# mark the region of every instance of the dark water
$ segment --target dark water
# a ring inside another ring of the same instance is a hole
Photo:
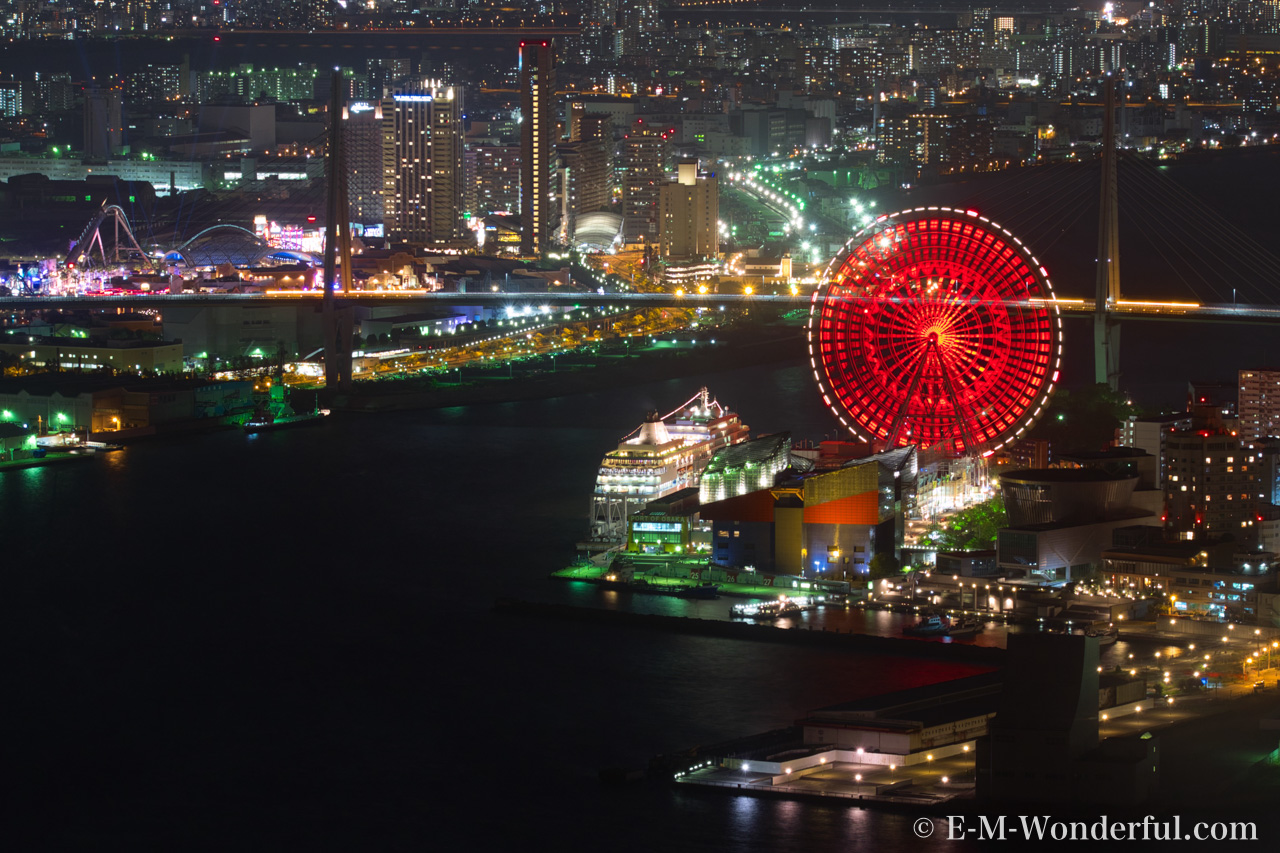
[[[643,766],[652,755],[782,726],[813,707],[973,672],[964,666],[496,615],[489,606],[500,595],[606,606],[610,593],[545,579],[573,556],[599,458],[651,408],[672,408],[705,382],[758,432],[791,429],[798,439],[835,432],[803,365],[750,369],[528,403],[341,419],[320,429],[250,436],[232,432],[139,444],[86,465],[0,473],[0,631],[6,667],[0,757],[12,806],[56,842],[104,850],[159,843],[174,849],[279,849],[301,845],[416,850],[421,838],[462,839],[475,849],[688,850],[863,849],[918,849],[908,815],[655,788],[601,789],[595,774],[604,765]],[[1174,340],[1145,345],[1171,364],[1203,363]],[[642,608],[699,608],[699,603],[652,598]],[[1162,368],[1143,377],[1153,389],[1169,381]]]

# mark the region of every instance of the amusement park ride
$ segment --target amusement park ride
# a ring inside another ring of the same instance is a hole
[[[1042,415],[1059,377],[1062,358],[1062,314],[1046,270],[1019,238],[975,211],[930,206],[882,217],[853,237],[829,266],[811,303],[808,331],[811,366],[825,402],[844,426],[865,442],[887,449],[915,443],[957,456],[989,455],[1022,437]],[[1107,78],[1098,236],[1098,268],[1094,312],[1096,381],[1118,387],[1119,328],[1113,313],[1120,299],[1113,79]]]
[[[1041,414],[1057,380],[1061,362],[1062,322],[1045,269],[1018,239],[976,212],[930,207],[892,214],[855,236],[828,269],[812,304],[808,330],[812,370],[826,402],[840,421],[860,439],[887,448],[916,444],[928,447],[939,445],[958,456],[992,452],[1023,435]]]

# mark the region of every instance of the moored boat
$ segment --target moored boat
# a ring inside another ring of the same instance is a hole
[[[947,635],[954,638],[970,637],[982,632],[985,627],[984,623],[976,619],[966,619],[951,624],[947,630]]]
[[[942,636],[948,632],[948,625],[939,614],[924,614],[917,622],[903,628],[903,633],[913,636]]]
[[[1118,639],[1118,628],[1113,624],[1109,624],[1105,626],[1099,626],[1086,630],[1085,635],[1095,638],[1099,641],[1099,645],[1109,645],[1115,643]]]
[[[276,417],[268,413],[264,415],[256,415],[243,424],[244,432],[251,433],[269,431],[302,426],[322,424],[329,410],[320,410],[318,411],[282,417]]]
[[[719,593],[720,585],[707,582],[696,586],[683,588],[677,593],[680,597],[705,600],[715,599],[719,597]]]

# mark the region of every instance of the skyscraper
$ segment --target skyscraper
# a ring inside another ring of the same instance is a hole
[[[384,226],[385,211],[383,201],[384,184],[383,149],[383,103],[377,102],[354,102],[344,107],[343,139],[344,161],[347,177],[348,200],[350,221],[366,226]]]
[[[459,233],[458,218],[462,208],[462,152],[461,89],[434,81],[425,81],[424,85],[411,91],[397,92],[383,104],[383,202],[387,239],[418,243],[438,243],[454,239]]]
[[[549,246],[555,207],[552,196],[553,157],[556,127],[554,49],[549,41],[521,42],[519,56],[519,79],[521,103],[521,252],[526,255],[539,254]]]

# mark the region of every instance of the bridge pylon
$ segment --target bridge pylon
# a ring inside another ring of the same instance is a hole
[[[1102,175],[1100,195],[1094,320],[1095,380],[1097,384],[1107,384],[1114,391],[1119,390],[1120,372],[1119,358],[1120,346],[1120,324],[1113,311],[1120,299],[1117,160],[1116,133],[1115,125],[1117,100],[1114,75],[1108,73],[1106,80],[1102,157]]]
[[[342,146],[342,79],[339,71],[334,71],[331,84],[331,99],[329,108],[328,149],[326,163],[326,238],[323,269],[324,289],[322,310],[326,387],[336,392],[350,389],[352,377],[353,312],[351,308],[336,306],[334,290],[339,262],[343,293],[351,290],[351,239],[347,199],[347,187]]]

